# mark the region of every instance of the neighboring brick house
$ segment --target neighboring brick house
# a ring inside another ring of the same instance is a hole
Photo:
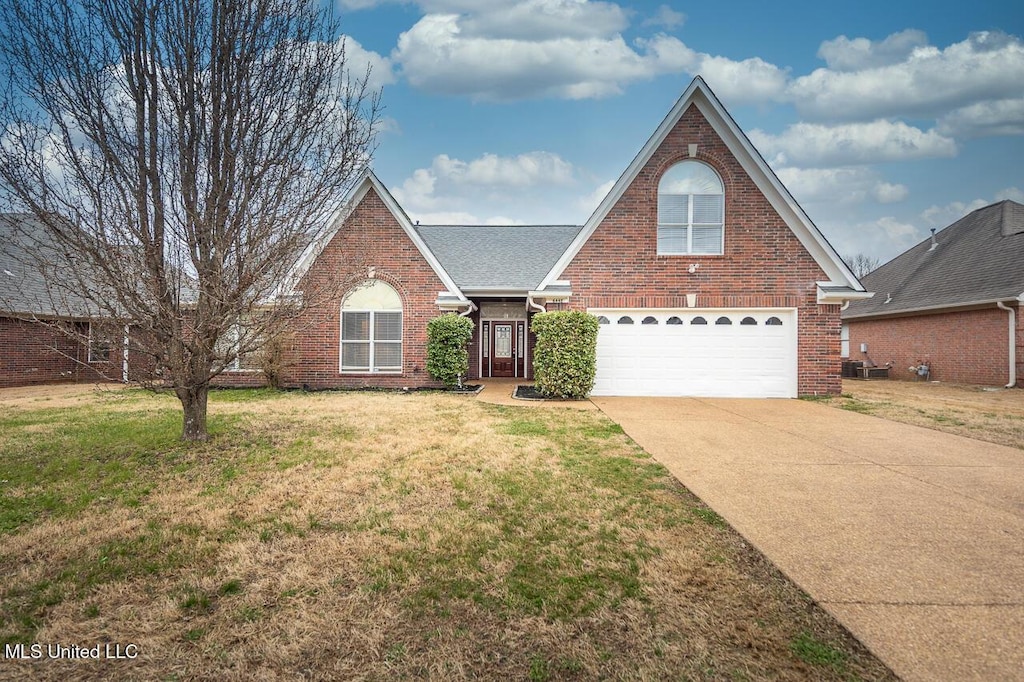
[[[415,226],[380,181],[369,171],[353,194],[331,235],[309,254],[300,271],[299,291],[331,276],[343,275],[353,287],[326,304],[310,306],[297,326],[284,383],[314,388],[374,386],[415,387],[434,385],[425,371],[426,321],[446,310],[468,315],[475,322],[469,377],[532,377],[530,318],[538,310],[579,309],[599,316],[596,395],[797,396],[840,391],[840,305],[869,295],[764,161],[702,79],[696,77],[584,226]]]
[[[55,306],[56,292],[47,287],[47,273],[41,272],[28,245],[37,245],[45,241],[45,232],[32,216],[24,214],[1,214],[0,219],[0,388],[59,382],[88,382],[119,381],[126,378],[127,367],[123,352],[123,330],[91,319],[85,302],[65,295],[59,306]],[[48,266],[56,273],[62,266],[55,261]]]
[[[960,383],[1015,386],[1024,371],[1024,320],[1020,314],[1024,293],[1024,205],[1007,200],[976,210],[864,277],[864,283],[877,293],[871,300],[854,301],[843,313],[844,343],[850,359],[877,365],[893,364],[890,376],[897,379],[918,378],[908,368],[927,363],[932,380]]]

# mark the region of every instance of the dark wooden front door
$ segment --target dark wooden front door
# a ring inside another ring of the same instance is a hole
[[[491,333],[490,355],[491,361],[491,377],[511,377],[515,376],[516,351],[515,346],[515,323],[493,323]]]

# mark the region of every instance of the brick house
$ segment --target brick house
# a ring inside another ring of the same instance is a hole
[[[891,377],[898,379],[917,378],[908,368],[925,362],[930,368],[930,379],[958,383],[1015,386],[1024,369],[1024,321],[1020,315],[1024,292],[1024,205],[1006,200],[974,211],[864,277],[864,283],[877,293],[873,299],[855,301],[842,313],[844,350],[850,359],[878,365],[892,364]]]
[[[375,386],[414,387],[434,385],[425,370],[426,321],[447,310],[469,316],[475,323],[469,378],[532,377],[530,317],[540,310],[572,309],[589,311],[600,319],[595,395],[796,396],[840,391],[840,308],[845,302],[870,296],[801,209],[700,77],[693,81],[584,226],[421,226],[413,223],[380,181],[369,171],[353,193],[327,239],[310,251],[300,269],[298,289],[342,272],[354,284],[336,300],[308,308],[295,334],[285,384],[315,388]]]
[[[783,397],[840,391],[840,307],[849,301],[870,296],[789,193],[701,78],[695,78],[584,225],[486,226],[421,226],[413,223],[384,185],[369,170],[345,203],[329,234],[306,253],[286,295],[303,296],[304,308],[286,344],[281,367],[284,386],[314,388],[437,386],[425,371],[427,322],[444,311],[467,315],[475,324],[468,379],[500,377],[532,378],[533,338],[529,330],[531,317],[541,310],[582,309],[599,317],[595,395],[667,395]],[[0,305],[0,328],[6,336],[0,384],[78,378],[91,359],[88,346],[63,352],[76,362],[61,364],[48,355],[37,329],[18,320],[46,317],[46,309],[22,311]],[[216,378],[221,385],[256,385],[264,382],[261,371],[240,366]],[[332,299],[312,296],[316,289],[336,291]],[[124,355],[111,345],[107,358]]]
[[[50,263],[53,273],[41,273],[28,249],[45,241],[45,232],[31,216],[24,214],[2,214],[0,218],[0,348],[0,388],[59,382],[94,382],[127,380],[127,360],[124,356],[123,328],[107,324],[90,316],[86,302],[65,294],[57,307],[53,298],[59,295],[47,287],[47,279],[57,274],[63,266],[55,260]]]

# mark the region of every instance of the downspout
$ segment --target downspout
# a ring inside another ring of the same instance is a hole
[[[546,312],[546,308],[542,305],[535,302],[532,297],[527,296],[527,301],[528,307],[534,308],[539,312]]]
[[[468,305],[467,309],[463,312],[459,312],[459,316],[467,317],[479,308],[471,301],[467,301]]]
[[[1008,363],[1009,361],[1009,381],[1005,387],[1008,388],[1014,388],[1017,382],[1016,371],[1016,309],[1006,305],[1001,301],[997,301],[997,307],[1008,312],[1009,344]]]
[[[839,310],[840,313],[845,311],[846,310],[847,310],[851,303],[851,299],[848,299],[844,301]]]

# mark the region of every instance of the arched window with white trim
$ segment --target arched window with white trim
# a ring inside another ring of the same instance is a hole
[[[674,165],[665,172],[658,185],[658,222],[657,251],[659,255],[719,255],[723,253],[724,231],[724,186],[718,174],[707,164],[694,160],[685,160]]]
[[[391,286],[381,280],[368,280],[349,292],[342,303],[341,318],[340,369],[342,373],[400,373],[402,369],[402,305],[400,296]]]

